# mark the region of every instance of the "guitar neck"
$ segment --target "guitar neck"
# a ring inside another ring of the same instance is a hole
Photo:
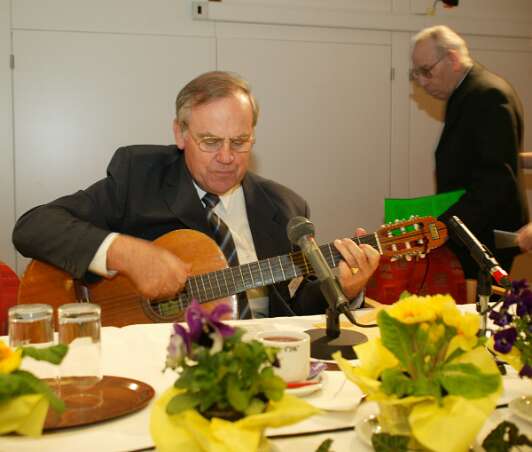
[[[180,294],[178,299],[166,303],[176,303],[171,309],[185,309],[193,298],[200,303],[222,298],[256,288],[270,285],[310,274],[313,270],[306,258],[301,252],[288,253],[290,254],[270,258],[217,271],[194,276],[189,278],[186,284],[184,292]],[[340,254],[333,244],[330,243],[319,247],[329,265],[333,268],[337,266],[342,258]],[[359,244],[369,244],[381,253],[380,245],[376,234],[369,234],[352,239]]]

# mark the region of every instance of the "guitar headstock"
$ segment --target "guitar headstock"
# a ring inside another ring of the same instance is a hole
[[[381,226],[376,233],[380,244],[382,255],[396,259],[404,257],[408,260],[415,256],[423,257],[433,249],[443,245],[447,239],[447,229],[444,223],[431,217],[411,217],[410,219],[399,221]]]

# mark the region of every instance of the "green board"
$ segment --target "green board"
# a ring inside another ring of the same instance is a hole
[[[452,205],[456,203],[465,192],[465,190],[457,190],[455,191],[433,195],[414,198],[386,198],[384,202],[385,214],[385,223],[394,222],[397,219],[401,220],[406,219],[413,215],[420,216],[431,216],[436,218],[448,209]]]

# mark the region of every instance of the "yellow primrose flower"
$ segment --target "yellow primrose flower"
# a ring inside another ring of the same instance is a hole
[[[0,374],[8,374],[15,370],[19,367],[21,361],[22,349],[13,350],[7,346],[4,342],[0,340]]]
[[[441,323],[439,324],[435,324],[428,328],[428,338],[430,342],[435,343],[443,337],[445,333],[445,328]]]
[[[426,297],[437,317],[443,317],[444,313],[450,313],[454,312],[456,313],[460,313],[453,298],[449,295],[434,295],[432,296]]]
[[[403,323],[408,324],[413,324],[433,321],[436,316],[435,312],[431,305],[425,297],[409,296],[411,297],[404,298],[395,303],[389,308],[387,310],[388,314]]]
[[[448,354],[453,352],[456,348],[460,348],[465,351],[468,351],[474,348],[477,344],[477,333],[480,326],[480,318],[479,314],[467,313],[466,314],[450,315],[444,317],[444,322],[448,325],[456,328],[456,335],[451,339],[448,350]]]

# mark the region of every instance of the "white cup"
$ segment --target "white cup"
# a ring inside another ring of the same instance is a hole
[[[303,332],[279,330],[273,331],[264,331],[257,334],[256,339],[266,346],[278,348],[279,350],[277,356],[279,361],[280,367],[274,367],[275,373],[281,377],[286,383],[306,380],[309,374],[310,366],[310,337],[307,333]]]

